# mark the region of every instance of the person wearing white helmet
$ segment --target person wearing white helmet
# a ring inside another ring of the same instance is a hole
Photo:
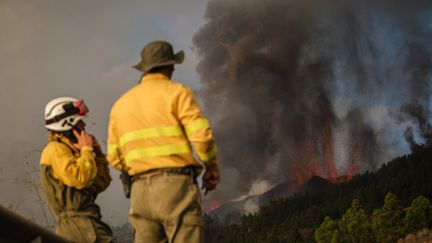
[[[56,233],[61,236],[73,242],[112,242],[112,232],[109,226],[101,220],[100,208],[95,202],[97,195],[106,189],[110,183],[111,179],[107,162],[98,142],[94,136],[86,132],[83,117],[88,113],[88,109],[84,102],[70,97],[61,97],[52,100],[46,105],[44,114],[45,126],[50,133],[47,144],[43,150],[40,161],[41,171],[41,181],[44,192],[49,205],[56,217]]]

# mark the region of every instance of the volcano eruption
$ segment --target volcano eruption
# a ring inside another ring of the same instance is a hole
[[[201,78],[200,94],[203,98],[205,111],[212,122],[219,149],[219,159],[222,171],[222,184],[209,200],[229,200],[248,193],[256,180],[265,180],[272,184],[287,182],[295,188],[314,176],[335,180],[344,176],[350,178],[367,170],[375,170],[381,163],[399,154],[406,153],[416,137],[429,145],[431,127],[429,123],[432,61],[432,30],[431,5],[426,1],[359,1],[241,0],[209,0],[205,17],[207,22],[194,36],[194,47],[201,60],[197,68]],[[423,109],[423,119],[419,119],[418,112],[407,112],[419,107]],[[404,142],[404,132],[408,142]]]

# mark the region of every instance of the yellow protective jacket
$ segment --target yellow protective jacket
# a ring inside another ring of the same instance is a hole
[[[106,189],[111,181],[108,164],[104,156],[93,157],[92,147],[84,147],[80,150],[76,149],[68,139],[60,134],[52,133],[49,138],[49,141],[42,153],[40,169],[41,173],[41,184],[46,198],[49,205],[56,217],[56,233],[73,242],[112,242],[112,232],[109,226],[101,220],[100,208],[95,202],[98,193]]]
[[[92,147],[85,146],[78,150],[70,140],[60,134],[55,133],[51,133],[48,139],[49,141],[43,150],[39,164],[51,167],[52,171],[53,177],[69,187],[72,187],[78,189],[88,188],[92,189],[95,193],[99,193],[106,189],[110,183],[111,179],[106,159],[104,156],[94,158]]]
[[[119,170],[126,169],[131,176],[154,169],[165,168],[173,168],[193,165],[201,170],[201,166],[194,157],[191,146],[199,159],[207,166],[218,166],[216,156],[217,152],[211,129],[208,121],[203,115],[191,90],[184,85],[173,81],[161,73],[152,73],[144,76],[140,83],[120,97],[111,109],[108,133],[108,146],[107,159],[109,163]]]

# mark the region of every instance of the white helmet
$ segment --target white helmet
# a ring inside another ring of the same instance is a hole
[[[59,132],[67,131],[71,129],[88,113],[88,109],[82,100],[78,100],[74,98],[68,97],[60,97],[52,100],[46,105],[44,114],[45,122],[45,127],[50,130],[54,131]]]

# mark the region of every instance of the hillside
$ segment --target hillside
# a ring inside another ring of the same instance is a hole
[[[322,188],[332,183],[325,179],[318,176],[314,176],[302,185],[296,188],[294,188],[287,183],[281,183],[273,187],[269,190],[259,195],[253,196],[248,197],[242,200],[237,201],[233,201],[223,204],[218,208],[212,211],[208,214],[213,220],[217,220],[219,223],[228,224],[236,222],[241,215],[250,213],[252,207],[261,207],[269,205],[271,201],[290,196],[296,193],[302,192],[306,192],[315,189]]]
[[[362,203],[362,207],[369,212],[373,209],[381,207],[387,192],[393,192],[400,200],[402,205],[407,206],[415,198],[421,195],[432,199],[432,148],[417,151],[411,154],[399,157],[385,164],[375,172],[368,172],[362,175],[355,176],[352,180],[339,184],[330,184],[324,187],[301,192],[286,198],[273,201],[254,215],[243,216],[239,218],[239,223],[226,226],[220,224],[211,218],[206,218],[208,225],[206,242],[269,242],[271,238],[282,240],[282,242],[309,242],[301,239],[310,237],[312,232],[323,220],[326,215],[338,219],[350,205],[353,198],[358,198]]]

